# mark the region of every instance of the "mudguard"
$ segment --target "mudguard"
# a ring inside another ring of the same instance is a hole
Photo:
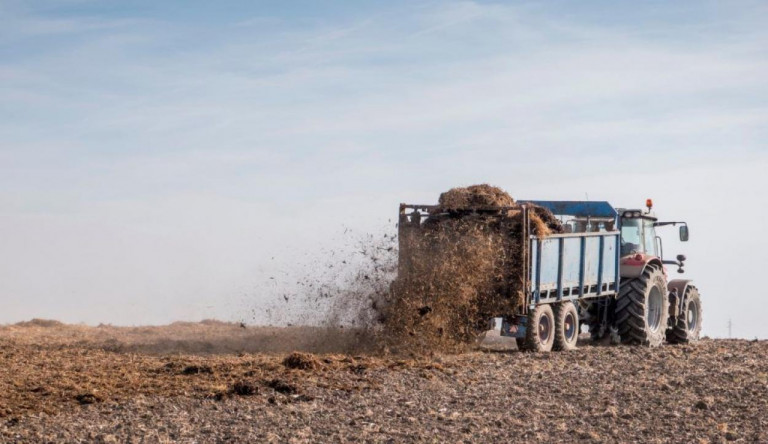
[[[666,276],[666,272],[661,261],[658,257],[647,255],[640,253],[636,253],[621,258],[620,263],[620,272],[622,278],[636,278],[641,276],[648,265],[656,265],[664,270]]]

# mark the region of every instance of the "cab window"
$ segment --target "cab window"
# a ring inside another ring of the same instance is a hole
[[[651,255],[658,256],[656,249],[656,239],[655,228],[653,225],[653,221],[647,220],[643,220],[644,230],[644,237],[645,253]]]
[[[621,255],[627,255],[636,252],[644,252],[644,245],[642,237],[642,221],[639,219],[622,219],[621,236]]]

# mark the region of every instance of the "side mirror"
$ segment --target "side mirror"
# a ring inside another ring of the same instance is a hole
[[[682,225],[679,229],[679,233],[680,241],[685,242],[689,240],[689,235],[688,226],[686,225]]]

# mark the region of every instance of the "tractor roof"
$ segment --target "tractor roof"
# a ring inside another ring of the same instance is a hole
[[[652,220],[656,221],[658,219],[653,211],[651,211],[640,209],[633,209],[617,208],[616,210],[622,218],[643,218]]]

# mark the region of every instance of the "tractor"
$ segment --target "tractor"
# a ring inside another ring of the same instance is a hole
[[[662,237],[657,235],[657,227],[679,225],[679,241],[687,242],[689,234],[686,222],[660,222],[654,212],[652,200],[648,198],[645,209],[618,209],[620,238],[620,256],[619,260],[620,282],[618,295],[614,298],[580,301],[581,319],[586,324],[593,339],[600,340],[612,334],[614,342],[658,346],[666,339],[669,343],[684,343],[699,340],[702,323],[702,306],[698,290],[689,279],[671,279],[666,264],[675,266],[679,274],[684,272],[683,266],[686,259],[685,255],[677,255],[676,260],[664,260]]]

